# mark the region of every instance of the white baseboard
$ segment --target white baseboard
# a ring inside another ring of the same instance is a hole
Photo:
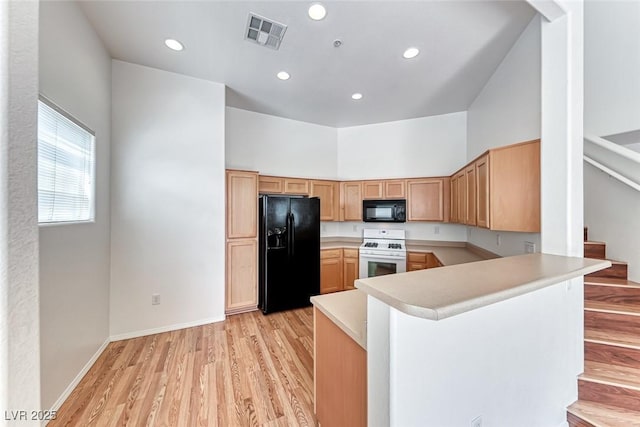
[[[106,348],[111,341],[108,337],[84,366],[77,375],[67,387],[60,396],[54,403],[50,409],[52,411],[57,411],[62,405],[94,364]],[[49,422],[47,421],[42,425],[45,425]]]
[[[169,325],[156,328],[130,332],[110,336],[111,342],[135,338],[150,335],[178,330],[191,327],[200,326],[212,323],[220,322],[225,320],[225,316],[213,318],[203,319],[191,322],[185,322],[187,323]]]

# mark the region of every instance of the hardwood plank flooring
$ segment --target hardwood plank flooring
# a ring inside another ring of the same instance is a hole
[[[259,311],[231,316],[223,322],[111,343],[58,411],[58,417],[48,426],[222,426],[317,426],[313,407],[313,313],[311,307],[263,316]]]

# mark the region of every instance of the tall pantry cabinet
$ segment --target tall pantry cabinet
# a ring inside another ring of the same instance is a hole
[[[226,170],[226,267],[225,310],[226,314],[232,314],[255,310],[258,302],[257,290],[258,270],[258,173],[249,171]]]

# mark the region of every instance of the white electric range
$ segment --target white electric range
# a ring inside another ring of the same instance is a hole
[[[359,249],[359,256],[360,260],[359,269],[359,277],[364,278],[404,272],[406,271],[406,257],[405,234],[405,230],[389,229],[363,229],[363,242]]]

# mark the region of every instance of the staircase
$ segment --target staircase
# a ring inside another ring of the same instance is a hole
[[[627,263],[612,261],[612,267],[585,276],[584,350],[585,354],[584,373],[578,377],[579,400],[569,407],[567,413],[567,420],[570,427],[604,426],[611,427],[640,426],[640,283],[627,281]],[[587,228],[584,230],[584,257],[606,259],[606,243],[588,241]]]

